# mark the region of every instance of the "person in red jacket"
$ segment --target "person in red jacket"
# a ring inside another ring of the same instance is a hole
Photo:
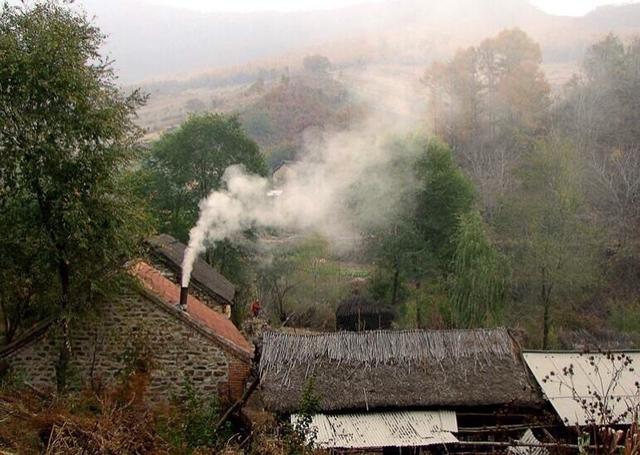
[[[257,299],[255,300],[254,300],[251,306],[251,310],[253,317],[258,317],[261,310],[261,305],[259,300]]]

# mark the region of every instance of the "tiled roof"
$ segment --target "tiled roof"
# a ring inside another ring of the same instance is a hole
[[[232,304],[234,299],[235,291],[234,285],[201,258],[197,257],[193,265],[193,269],[191,277],[192,281],[200,285],[217,300],[221,300],[225,303]],[[182,261],[185,253],[186,245],[180,242],[171,236],[166,234],[162,234],[148,238],[148,243],[154,253],[162,259],[164,263],[177,273],[179,278],[182,267]]]
[[[225,343],[251,356],[253,352],[253,348],[232,322],[223,315],[210,308],[193,296],[189,295],[185,314],[208,330],[213,335]],[[156,269],[144,261],[140,261],[133,266],[131,270],[132,274],[137,277],[146,290],[150,292],[168,305],[174,307],[178,305],[180,297],[180,287],[175,284],[165,277]]]

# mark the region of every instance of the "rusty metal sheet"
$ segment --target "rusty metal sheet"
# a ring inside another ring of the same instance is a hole
[[[598,409],[593,409],[599,403],[603,403],[605,409],[610,410],[614,419],[618,419],[617,423],[630,423],[633,416],[626,411],[640,405],[640,391],[638,387],[640,380],[640,351],[613,353],[613,357],[600,353],[546,352],[523,352],[524,359],[544,393],[566,426],[585,425],[590,423],[603,424],[611,423],[611,419],[600,415]],[[595,394],[607,398],[597,399]],[[631,362],[624,366],[626,360]]]
[[[399,412],[374,412],[343,414],[319,414],[312,417],[309,430],[317,446],[325,448],[368,448],[391,447],[415,447],[458,442],[452,433],[458,430],[455,412],[451,411],[401,411]],[[293,415],[291,421],[294,426],[300,417]]]

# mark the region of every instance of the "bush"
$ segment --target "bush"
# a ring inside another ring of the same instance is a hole
[[[191,384],[186,382],[182,397],[174,399],[173,405],[158,413],[156,424],[158,431],[174,448],[182,453],[191,453],[195,450],[204,448],[211,449],[220,449],[233,433],[229,424],[217,430],[216,426],[220,418],[219,406],[216,398],[204,399],[199,396]]]

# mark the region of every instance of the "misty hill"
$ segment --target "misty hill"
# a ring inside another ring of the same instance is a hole
[[[108,50],[124,83],[187,76],[221,67],[240,66],[257,61],[286,63],[288,54],[299,55],[313,50],[323,51],[335,62],[392,59],[396,61],[424,63],[449,53],[457,47],[467,45],[506,27],[519,26],[542,43],[547,58],[556,61],[576,60],[587,44],[611,28],[618,33],[633,32],[639,30],[640,5],[601,8],[582,18],[571,18],[550,16],[531,6],[524,0],[459,0],[444,2],[433,0],[399,0],[361,5],[328,11],[281,13],[271,12],[247,13],[202,13],[170,7],[118,0],[107,2],[99,0],[84,0],[83,4],[90,14],[95,14],[99,25],[109,35]]]

